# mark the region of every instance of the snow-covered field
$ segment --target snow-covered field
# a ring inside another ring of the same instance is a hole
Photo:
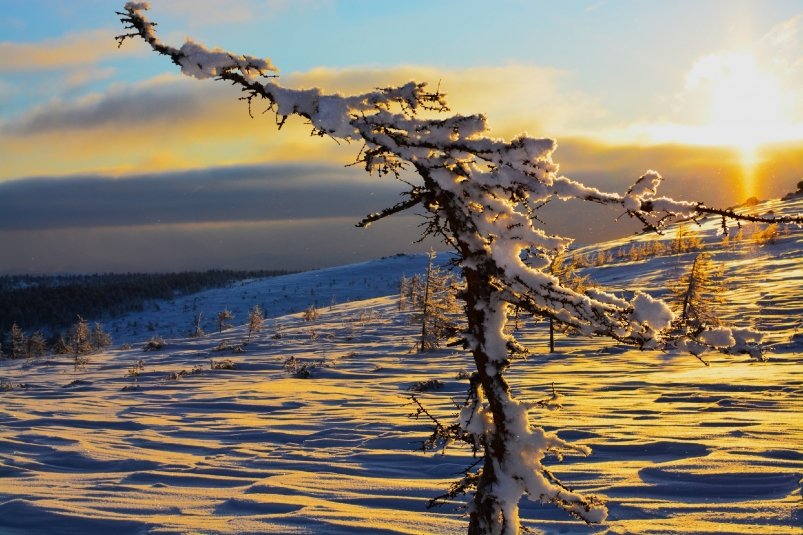
[[[400,275],[423,271],[427,260],[420,255],[392,257],[358,265],[255,281],[158,304],[145,313],[122,318],[109,325],[116,342],[131,341],[134,347],[94,354],[85,369],[76,371],[68,357],[50,357],[38,362],[3,361],[0,374],[10,389],[0,394],[0,534],[107,534],[228,533],[403,534],[461,533],[467,522],[456,505],[427,511],[427,500],[438,495],[473,461],[469,452],[451,447],[443,455],[420,452],[420,442],[430,432],[426,422],[408,419],[410,387],[437,378],[444,387],[416,394],[432,413],[447,420],[466,391],[470,359],[461,351],[444,349],[421,355],[412,351],[418,330],[398,308],[395,291]],[[552,395],[552,383],[561,395],[561,410],[537,409],[530,419],[594,450],[588,458],[569,457],[551,467],[571,487],[607,498],[610,515],[604,526],[587,526],[550,507],[523,501],[522,518],[535,533],[684,533],[803,534],[803,447],[803,229],[791,229],[773,244],[757,245],[748,239],[722,246],[715,235],[719,221],[709,220],[699,230],[730,278],[725,318],[738,326],[757,326],[768,333],[768,362],[757,362],[745,356],[709,355],[710,368],[690,355],[641,352],[611,345],[608,341],[558,335],[558,353],[546,354],[546,324],[527,321],[519,334],[533,354],[512,366],[511,381],[518,397],[535,401]],[[693,252],[633,262],[623,260],[587,270],[594,279],[623,290],[641,288],[658,295],[692,263]],[[271,318],[240,354],[219,347],[241,343],[247,334],[243,324],[218,335],[210,325],[215,313],[227,306],[242,324],[253,304],[263,305]],[[203,338],[183,338],[198,311],[211,321]],[[295,377],[283,366],[289,357],[312,366],[310,378]],[[803,200],[758,206],[757,210],[803,211]],[[157,333],[169,339],[162,350],[143,353],[144,341]],[[616,249],[634,240],[622,240],[583,249],[585,253]],[[320,318],[308,323],[297,313],[315,302]],[[235,369],[211,369],[210,362],[233,360]]]

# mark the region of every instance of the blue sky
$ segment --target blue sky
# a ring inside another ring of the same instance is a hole
[[[151,16],[164,39],[178,45],[187,36],[209,45],[273,59],[287,85],[317,85],[344,92],[416,79],[443,84],[455,112],[486,112],[496,134],[508,137],[521,132],[557,138],[561,147],[556,155],[565,173],[607,187],[618,188],[651,166],[669,178],[668,193],[698,196],[707,202],[731,204],[749,195],[773,196],[788,190],[803,174],[798,166],[803,136],[803,5],[798,1],[496,1],[481,1],[237,0],[228,1],[152,0]],[[130,40],[118,51],[112,37],[122,30],[115,13],[124,3],[105,0],[5,0],[0,3],[0,206],[10,186],[58,195],[59,189],[43,190],[41,180],[86,185],[86,180],[135,181],[145,189],[161,178],[173,185],[179,173],[213,174],[216,169],[285,169],[291,165],[316,177],[321,166],[330,166],[331,174],[391,202],[393,193],[374,178],[352,175],[342,169],[355,152],[318,139],[310,140],[301,124],[277,134],[269,119],[250,120],[234,92],[210,82],[181,79],[171,63]],[[17,250],[26,239],[26,255],[0,258],[0,272],[104,270],[81,261],[81,256],[103,263],[91,247],[104,247],[104,240],[86,244],[87,253],[70,260],[51,252],[55,231],[75,237],[89,229],[112,240],[116,229],[127,236],[138,228],[147,234],[159,218],[146,209],[137,222],[130,208],[107,209],[130,198],[130,188],[102,189],[107,196],[104,207],[90,197],[81,208],[54,211],[48,217],[33,209],[14,226],[0,219],[0,248]],[[249,265],[259,241],[234,245],[185,267],[303,267],[333,264],[358,238],[344,231],[342,240],[321,248],[310,237],[305,260],[276,253],[272,265]],[[173,228],[176,240],[204,238],[187,224],[240,224],[235,202],[229,215],[206,213],[187,194],[165,209],[184,215],[158,229],[163,238]],[[388,230],[396,241],[384,241],[387,250],[361,250],[366,257],[409,249],[416,236]],[[274,182],[254,185],[249,197],[258,199],[282,180],[294,191],[302,182],[265,171]],[[613,235],[585,223],[564,230],[585,241]],[[165,245],[154,258],[155,265],[183,266]],[[90,225],[70,214],[84,210],[107,214]],[[331,217],[308,212],[299,203],[298,214],[305,221]],[[148,270],[148,264],[138,262],[132,246],[131,267]],[[349,214],[358,218],[359,203],[348,202]],[[127,265],[118,251],[114,266]],[[365,205],[365,213],[382,206]]]

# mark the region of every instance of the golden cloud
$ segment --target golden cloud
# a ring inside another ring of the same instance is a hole
[[[253,103],[255,119],[251,119],[238,91],[226,85],[185,80],[174,76],[163,76],[137,85],[113,87],[104,94],[98,94],[67,102],[56,100],[29,111],[2,126],[0,155],[6,163],[0,174],[0,179],[43,174],[66,174],[95,171],[135,172],[239,163],[304,161],[350,163],[358,151],[358,147],[343,147],[330,140],[309,136],[309,128],[299,119],[291,119],[280,133],[276,131],[272,113],[263,114],[258,102]],[[447,91],[453,111],[461,113],[485,113],[490,119],[494,135],[510,137],[526,130],[535,135],[559,135],[570,130],[571,124],[591,115],[599,115],[596,104],[582,95],[566,95],[561,88],[562,73],[552,69],[512,65],[504,67],[437,70],[431,67],[404,66],[391,69],[316,69],[283,77],[283,82],[290,87],[321,87],[330,92],[352,93],[371,90],[377,87],[405,83],[412,79],[427,80]]]
[[[121,55],[144,54],[147,50],[146,46],[138,42],[119,49],[115,41],[106,29],[73,33],[54,39],[48,39],[34,43],[0,42],[0,73],[61,69],[95,64],[108,57],[120,57]]]
[[[352,163],[360,147],[339,144],[327,138],[311,137],[309,127],[299,118],[292,119],[277,133],[273,115],[255,102],[251,119],[240,92],[228,85],[188,80],[171,74],[132,86],[112,87],[107,93],[68,102],[56,101],[30,111],[0,128],[0,157],[4,162],[0,180],[38,175],[62,175],[85,173],[125,174],[271,162],[280,163],[296,162],[341,165]],[[355,93],[415,79],[429,81],[447,93],[453,113],[484,112],[489,118],[493,134],[509,138],[526,130],[532,135],[556,136],[561,144],[555,159],[564,164],[563,170],[582,179],[601,177],[602,183],[621,191],[647,168],[655,168],[681,185],[679,194],[719,203],[739,202],[748,191],[742,184],[745,172],[737,150],[719,147],[684,146],[678,143],[647,146],[626,142],[612,144],[599,137],[573,135],[588,117],[605,118],[596,103],[585,95],[568,93],[562,88],[566,74],[553,69],[516,65],[502,67],[437,70],[431,67],[402,66],[391,69],[319,69],[282,76],[282,82],[291,87],[319,86],[330,92]],[[771,196],[784,193],[801,173],[790,158],[799,157],[799,144],[792,143],[765,154],[753,171],[759,185],[758,195]]]

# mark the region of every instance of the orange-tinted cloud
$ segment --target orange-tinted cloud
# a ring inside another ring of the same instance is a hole
[[[270,161],[308,161],[350,163],[360,147],[342,147],[328,139],[310,138],[308,127],[299,119],[291,119],[281,132],[276,131],[272,114],[261,115],[260,103],[254,102],[255,119],[250,118],[237,90],[227,85],[182,79],[171,75],[135,85],[113,87],[105,93],[70,101],[54,100],[8,121],[0,130],[0,156],[5,162],[0,178],[98,171],[131,172]],[[440,79],[455,113],[484,113],[489,117],[494,135],[510,137],[525,130],[535,135],[559,135],[578,117],[597,114],[595,104],[581,95],[565,95],[561,89],[562,74],[555,70],[521,66],[494,67],[439,71],[431,68],[401,67],[390,69],[321,69],[287,75],[282,82],[293,87],[320,86],[327,90],[348,93],[371,90],[376,87],[405,83],[411,79],[429,80],[436,85]]]
[[[55,39],[48,39],[34,43],[0,42],[0,73],[62,69],[95,64],[106,58],[146,53],[146,46],[136,42],[118,50],[116,42],[106,29],[69,34]]]
[[[251,120],[237,90],[225,84],[187,80],[171,74],[138,85],[113,87],[107,93],[70,101],[55,101],[25,113],[0,128],[0,157],[4,162],[0,179],[40,175],[65,175],[94,172],[125,174],[273,162],[298,162],[342,165],[352,162],[360,148],[355,145],[340,145],[327,138],[309,137],[309,128],[301,119],[290,120],[280,132],[275,129],[274,118],[255,101]],[[415,79],[441,81],[441,87],[448,95],[452,110],[457,113],[486,112],[495,135],[510,137],[526,129],[532,135],[557,136],[560,147],[555,157],[567,174],[593,181],[601,187],[621,191],[645,170],[653,167],[667,176],[667,191],[717,204],[734,204],[750,194],[768,197],[785,193],[802,173],[794,168],[801,144],[791,143],[765,152],[755,170],[759,187],[754,194],[743,183],[745,173],[738,151],[719,147],[700,147],[672,144],[645,146],[603,143],[600,139],[573,136],[573,125],[592,116],[603,117],[592,100],[581,95],[567,95],[562,89],[563,73],[550,69],[514,65],[489,69],[442,70],[409,66],[392,69],[320,69],[287,75],[281,80],[290,87],[320,86],[330,91],[351,93]],[[681,185],[673,192],[671,184]]]

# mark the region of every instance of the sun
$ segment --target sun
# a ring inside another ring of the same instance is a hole
[[[800,139],[803,132],[803,125],[794,122],[790,111],[793,107],[790,100],[794,94],[785,87],[780,76],[773,70],[774,66],[768,62],[759,60],[757,54],[749,50],[735,52],[724,52],[706,55],[698,58],[686,75],[684,93],[686,97],[695,101],[698,112],[693,125],[668,125],[655,130],[664,140],[707,146],[732,147],[738,151],[742,172],[742,193],[746,196],[759,195],[758,167],[761,162],[760,146],[768,144]]]
[[[746,164],[755,164],[756,150],[762,144],[786,138],[791,125],[783,113],[784,93],[779,79],[761,66],[752,53],[739,52],[705,56],[696,62],[686,78],[687,89],[703,89],[709,100],[708,121],[701,127],[706,143],[738,147]]]

